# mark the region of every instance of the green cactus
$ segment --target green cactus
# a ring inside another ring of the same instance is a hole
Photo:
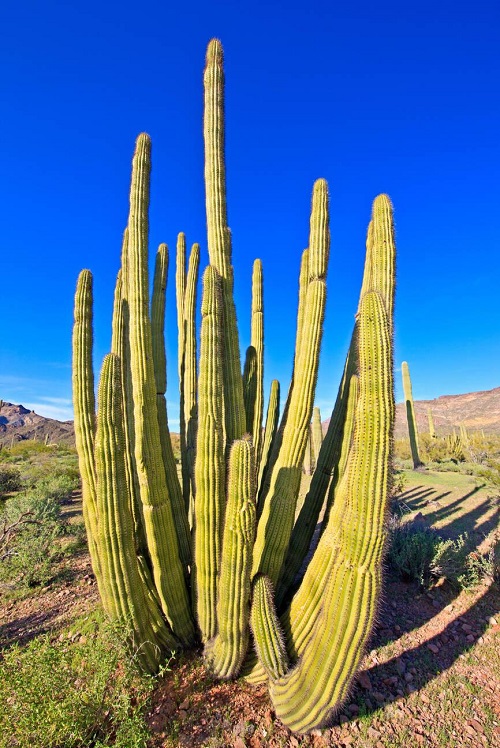
[[[129,219],[124,238],[113,312],[112,352],[105,360],[100,380],[97,435],[93,400],[91,278],[89,271],[82,272],[75,301],[74,354],[75,427],[82,475],[85,519],[92,559],[104,607],[110,616],[128,623],[143,669],[154,672],[167,649],[192,644],[200,634],[207,660],[218,678],[232,678],[244,673],[255,682],[267,679],[277,715],[292,729],[304,733],[326,723],[347,694],[371,629],[379,593],[394,409],[392,386],[392,325],[394,282],[394,246],[392,207],[386,195],[375,198],[368,233],[365,269],[353,336],[330,425],[320,446],[321,416],[313,407],[324,315],[329,247],[328,190],[324,179],[314,184],[308,249],[302,254],[293,373],[279,429],[279,383],[272,381],[265,427],[262,431],[264,349],[262,275],[260,260],[253,267],[251,340],[243,377],[241,371],[226,204],[222,48],[214,39],[208,46],[205,74],[205,175],[209,265],[203,275],[199,371],[196,375],[196,287],[199,262],[199,245],[193,245],[187,271],[184,234],[178,236],[176,276],[181,434],[182,488],[173,459],[166,412],[165,309],[167,247],[161,244],[157,255],[151,305],[148,298],[148,220],[150,145],[148,135],[139,136],[133,163]],[[316,469],[301,511],[295,514],[313,416]],[[310,541],[322,515],[316,547]]]
[[[180,405],[180,431],[182,487],[185,506],[191,521],[194,509],[194,459],[196,447],[197,417],[196,322],[196,294],[199,270],[200,254],[199,244],[193,244],[189,259],[187,275],[185,265],[186,260],[185,239],[184,233],[178,235],[176,265],[176,281],[178,324],[178,350]]]
[[[414,469],[419,468],[423,464],[419,456],[417,423],[416,422],[412,392],[412,388],[409,369],[407,362],[402,362],[401,370],[402,372],[403,386],[406,409],[410,445]]]
[[[225,453],[223,429],[224,425],[224,405],[220,362],[222,355],[221,279],[217,271],[212,265],[205,270],[203,281],[202,316],[199,377],[197,454],[195,468],[196,499],[195,506],[195,543],[194,596],[199,627],[204,641],[212,639],[217,632],[217,590],[219,577],[225,500]]]
[[[249,441],[240,440],[233,443],[229,461],[227,502],[222,549],[217,612],[218,634],[208,648],[208,652],[213,670],[221,678],[235,677],[239,672],[247,651],[249,639],[249,615],[251,591],[250,584],[250,576],[256,521],[254,449]]]
[[[429,434],[432,439],[436,438],[436,434],[433,417],[432,412],[430,408],[428,408],[427,413],[428,416]]]
[[[314,467],[316,467],[323,439],[323,435],[320,410],[316,405],[313,410],[311,429],[311,441]]]

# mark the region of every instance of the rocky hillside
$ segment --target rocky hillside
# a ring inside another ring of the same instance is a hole
[[[39,441],[47,441],[47,443],[61,443],[74,444],[74,430],[72,421],[62,422],[39,415],[21,405],[0,401],[0,446],[9,446],[14,442],[30,439],[35,439]]]
[[[457,395],[445,395],[432,400],[418,401],[414,402],[418,430],[423,433],[429,431],[427,410],[431,410],[435,428],[438,434],[450,433],[462,423],[469,431],[477,431],[484,430],[485,434],[490,433],[500,434],[500,387],[490,390]],[[405,403],[398,403],[396,407],[396,424],[395,433],[397,439],[408,435]]]
[[[428,432],[428,408],[432,412],[435,428],[438,434],[450,433],[462,423],[471,431],[482,430],[486,433],[500,434],[500,387],[491,390],[457,395],[445,395],[432,400],[415,401],[415,410],[419,432]],[[22,406],[0,401],[0,445],[9,445],[13,442],[29,439],[46,440],[50,443],[63,443],[74,444],[73,421],[62,422],[44,417]],[[396,418],[395,437],[399,438],[408,436],[405,403],[398,403],[396,407]],[[174,447],[178,452],[178,436],[171,434]],[[325,432],[329,421],[327,421],[322,424]]]

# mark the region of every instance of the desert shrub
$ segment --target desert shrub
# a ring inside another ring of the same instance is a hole
[[[21,473],[18,468],[7,465],[0,465],[0,495],[17,491],[21,489],[22,485]]]
[[[35,486],[6,501],[4,509],[0,517],[0,581],[12,585],[30,587],[46,583],[51,578],[53,562],[58,558],[61,548],[59,540],[66,530],[66,525],[61,518],[61,501],[72,493],[75,483],[67,476],[57,476],[41,481]]]
[[[392,516],[389,527],[390,536],[387,560],[390,567],[405,581],[415,581],[424,586],[430,584],[433,579],[444,578],[452,585],[460,589],[471,589],[488,577],[497,578],[500,572],[500,544],[498,540],[486,554],[479,554],[468,535],[464,533],[455,539],[443,539],[437,532],[417,521],[404,521],[404,517]]]
[[[434,555],[438,535],[432,530],[419,523],[405,521],[395,516],[391,519],[390,528],[390,539],[387,557],[388,565],[405,581],[417,581],[423,585],[429,581],[431,565]]]
[[[76,625],[76,632],[52,642],[48,636],[39,637],[23,649],[17,646],[5,652],[0,667],[0,748],[16,748],[27,746],[31,748],[77,748],[113,746],[117,748],[145,748],[148,736],[143,717],[144,709],[153,685],[153,680],[139,675],[134,665],[134,660],[123,643],[125,631],[95,617],[89,622],[81,622]]]

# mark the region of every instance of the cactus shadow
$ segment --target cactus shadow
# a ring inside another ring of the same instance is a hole
[[[7,649],[16,644],[23,646],[35,638],[49,632],[54,634],[65,625],[61,622],[59,626],[57,620],[60,616],[61,612],[61,608],[58,604],[51,608],[15,619],[5,624],[0,627],[0,651]]]
[[[485,633],[489,626],[488,619],[500,613],[500,601],[498,585],[493,582],[475,603],[465,612],[456,616],[450,611],[450,619],[444,628],[440,628],[438,633],[383,663],[375,663],[358,674],[358,682],[353,691],[350,701],[359,705],[360,711],[370,714],[390,703],[406,698],[411,692],[418,691],[435,678],[450,668],[460,656],[467,653],[474,645],[477,639]],[[375,631],[369,646],[373,648],[380,646],[379,632]],[[411,604],[409,598],[403,603],[398,597],[396,609],[392,605],[394,598],[387,606],[398,612],[404,603]],[[467,641],[468,632],[473,632],[474,641]],[[443,611],[432,610],[436,616]],[[383,607],[381,618],[386,613]]]

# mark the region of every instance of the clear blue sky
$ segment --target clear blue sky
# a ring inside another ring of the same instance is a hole
[[[332,244],[326,326],[317,398],[325,419],[335,397],[360,287],[366,228],[374,195],[387,191],[395,206],[398,253],[396,324],[396,367],[408,360],[416,399],[500,386],[499,288],[500,284],[500,6],[492,0],[403,3],[394,1],[338,3],[323,0],[188,3],[27,0],[3,6],[0,39],[2,82],[0,113],[2,175],[0,397],[60,418],[71,418],[70,344],[74,287],[79,270],[85,266],[94,272],[96,359],[98,366],[109,346],[112,297],[127,209],[130,163],[136,134],[146,130],[154,140],[150,244],[152,252],[162,240],[174,251],[177,231],[185,231],[189,242],[201,242],[203,263],[207,263],[203,181],[202,76],[206,43],[215,35],[223,41],[226,63],[228,213],[234,241],[235,285],[243,348],[248,344],[251,268],[254,257],[262,257],[265,281],[266,383],[276,376],[287,390],[292,357],[299,257],[307,242],[311,187],[316,178],[325,177],[330,184]],[[172,429],[177,427],[176,334],[172,251],[168,293],[169,403]]]

